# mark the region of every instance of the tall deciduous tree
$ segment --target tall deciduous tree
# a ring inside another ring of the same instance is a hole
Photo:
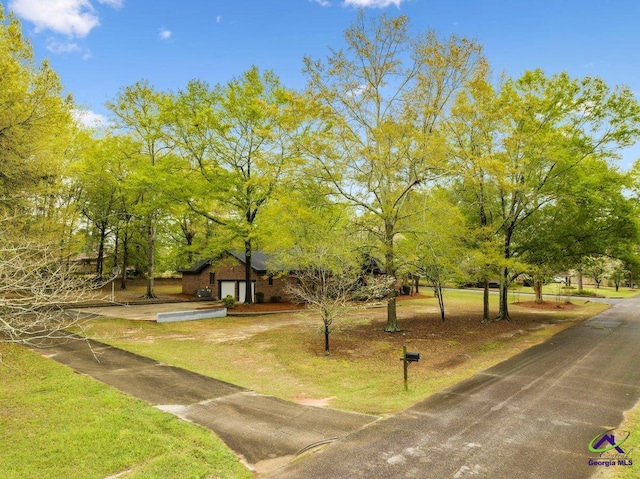
[[[138,197],[133,215],[142,220],[146,240],[147,262],[147,290],[145,296],[150,298],[155,297],[154,288],[155,260],[155,245],[158,228],[170,198],[166,190],[172,186],[169,180],[174,174],[179,165],[171,155],[174,146],[172,138],[165,133],[165,120],[166,95],[157,91],[146,81],[140,81],[133,85],[123,88],[113,102],[108,102],[107,106],[116,117],[117,127],[128,134],[140,148],[137,154],[137,161],[134,167],[136,173],[131,175],[131,184],[135,189]]]
[[[69,335],[63,330],[70,318],[62,313],[61,304],[80,300],[87,285],[69,272],[64,241],[67,237],[58,221],[62,219],[57,213],[61,198],[62,173],[72,132],[71,101],[61,96],[62,88],[57,76],[47,63],[35,64],[29,43],[23,39],[19,22],[11,15],[6,16],[0,4],[0,341],[31,343],[40,338]]]
[[[490,275],[495,273],[495,228],[494,221],[497,216],[497,204],[496,186],[492,179],[496,177],[497,163],[494,156],[499,149],[499,134],[502,115],[498,108],[495,90],[488,80],[488,70],[480,68],[466,90],[457,95],[451,114],[447,120],[446,125],[449,141],[448,155],[451,163],[451,171],[453,176],[452,189],[453,194],[472,227],[473,251],[471,264],[466,265],[475,271],[474,277],[480,280],[483,286],[483,322],[489,322],[489,285]]]
[[[478,65],[482,63],[479,45],[456,36],[442,41],[432,32],[415,38],[411,36],[407,17],[390,18],[384,15],[371,22],[361,14],[355,24],[345,31],[346,49],[333,51],[326,62],[305,59],[309,104],[317,106],[317,119],[310,130],[306,150],[318,163],[318,174],[326,181],[360,213],[368,213],[367,228],[374,234],[384,261],[387,275],[394,276],[396,268],[395,242],[401,222],[413,213],[403,207],[414,190],[443,174],[447,170],[441,121],[455,92],[464,87]],[[388,318],[386,331],[399,332],[395,311],[395,300],[392,294],[388,299]]]
[[[611,90],[602,80],[595,78],[573,79],[564,73],[548,77],[540,70],[527,72],[519,79],[506,81],[501,89],[498,102],[504,116],[502,128],[494,133],[500,137],[501,150],[494,156],[501,165],[495,180],[498,190],[499,233],[502,240],[503,261],[501,279],[499,319],[509,319],[507,293],[510,280],[510,263],[518,259],[514,254],[514,246],[522,227],[545,207],[554,205],[571,184],[573,170],[579,168],[588,159],[593,157],[607,159],[616,158],[615,148],[632,145],[640,136],[640,108],[633,94],[628,88],[621,87]]]
[[[230,229],[243,245],[246,257],[245,268],[246,292],[244,303],[253,303],[251,283],[252,253],[254,246],[258,216],[288,171],[293,167],[297,157],[292,138],[301,119],[293,95],[282,86],[278,78],[270,70],[263,73],[254,67],[227,84],[211,90],[202,82],[194,81],[174,98],[172,128],[181,153],[200,173],[202,188],[187,199],[192,209],[218,224]]]
[[[57,75],[46,62],[36,66],[30,44],[22,38],[21,24],[11,15],[5,15],[0,4],[0,197],[0,208],[16,220],[23,216],[25,223],[33,211],[34,201],[42,190],[56,183],[55,179],[60,177],[65,152],[71,132],[71,100],[62,97],[62,88]],[[55,208],[55,204],[48,202],[48,208]]]
[[[88,232],[90,237],[97,236],[95,240],[91,242],[91,254],[97,241],[97,261],[95,274],[99,278],[103,277],[105,250],[108,237],[113,231],[116,224],[115,211],[120,185],[111,164],[117,159],[118,152],[111,147],[113,143],[107,138],[88,141],[82,153],[84,158],[74,165],[75,176],[79,193],[78,207],[93,231]]]
[[[552,204],[546,205],[522,225],[513,251],[535,271],[543,273],[533,280],[537,301],[542,302],[542,281],[561,272],[580,267],[585,256],[603,255],[631,259],[630,255],[638,241],[638,232],[636,212],[632,199],[628,197],[629,178],[602,159],[591,157],[584,160],[579,167],[572,170],[566,181],[566,187]]]

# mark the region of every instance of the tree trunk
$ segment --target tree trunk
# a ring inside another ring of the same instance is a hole
[[[542,292],[543,282],[539,280],[534,280],[533,287],[535,294],[535,302],[538,304],[542,304],[543,302]]]
[[[412,277],[413,279],[413,283],[416,296],[418,293],[419,295],[419,282],[420,276],[414,274]]]
[[[396,308],[396,300],[395,296],[388,300],[387,307],[387,325],[385,329],[386,332],[399,332],[400,330],[397,323]],[[395,292],[392,293],[395,294]]]
[[[502,270],[502,276],[500,284],[499,312],[496,321],[505,320],[510,321],[510,318],[508,310],[508,301],[509,271],[508,266],[504,266]],[[510,259],[510,243],[512,231],[508,228],[505,233],[503,249],[505,262]]]
[[[441,317],[441,319],[444,323],[445,319],[445,309],[443,297],[442,292],[442,287],[439,283],[437,286],[434,286],[434,291],[438,300]]]
[[[391,277],[395,277],[394,262],[393,228],[394,226],[386,223],[385,226],[385,270],[387,275]],[[395,285],[388,295],[387,310],[387,324],[385,330],[387,332],[400,332],[397,322],[395,289]]]
[[[98,280],[102,280],[104,265],[104,254],[106,234],[106,228],[101,226],[100,231],[100,236],[98,250],[96,270],[96,276]]]
[[[127,274],[128,252],[128,239],[125,231],[125,237],[123,240],[123,252],[122,263],[121,280],[121,284],[120,289],[126,289]]]
[[[490,314],[489,309],[489,298],[490,300],[489,291],[489,280],[486,276],[483,280],[483,317],[482,322],[487,324],[490,320],[489,315]]]
[[[509,271],[507,267],[504,267],[503,270],[501,282],[500,284],[499,313],[495,321],[505,320],[510,321],[511,319],[509,315],[508,308],[508,277]]]
[[[583,291],[583,280],[582,271],[578,271],[578,279],[577,277],[578,285],[578,293],[582,293]]]
[[[325,328],[324,327],[325,341],[325,353],[326,355],[330,355],[329,338],[330,331],[329,327],[329,323],[326,321],[324,322]]]
[[[245,243],[245,293],[244,304],[253,304],[253,299],[251,283],[252,259],[252,247],[251,240],[246,240]]]
[[[155,298],[156,296],[154,290],[154,228],[152,224],[149,224],[147,227],[148,264],[147,271],[147,290],[144,296],[146,298]]]
[[[483,316],[482,323],[487,323],[490,321],[489,300],[490,298],[489,293],[489,279],[486,275],[483,279]],[[487,227],[488,223],[488,219],[487,215],[485,211],[484,196],[483,189],[480,196],[481,202],[480,200],[479,207],[480,223],[483,230]]]

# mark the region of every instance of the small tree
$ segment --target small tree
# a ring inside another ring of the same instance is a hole
[[[583,259],[582,272],[594,280],[596,289],[600,289],[600,285],[603,279],[604,280],[608,273],[608,259],[603,256],[590,256]]]
[[[629,271],[623,261],[615,259],[611,261],[609,276],[608,275],[609,279],[614,282],[616,292],[618,292],[620,285],[629,274]]]
[[[355,309],[374,298],[383,298],[396,281],[385,277],[363,277],[360,268],[355,268],[344,258],[329,258],[321,251],[317,251],[319,261],[314,265],[308,266],[296,272],[297,283],[288,283],[288,292],[296,301],[307,304],[310,310],[318,313],[322,318],[325,342],[325,354],[330,355],[329,337],[334,320],[349,311]]]
[[[440,309],[441,319],[445,321],[445,308],[443,294],[443,288],[448,284],[463,276],[461,266],[468,252],[466,241],[469,233],[465,225],[464,218],[458,208],[449,202],[444,191],[436,189],[429,194],[424,196],[417,201],[409,204],[410,208],[420,213],[413,216],[406,224],[406,230],[396,248],[398,255],[404,258],[406,262],[404,268],[423,277],[429,282],[438,301]]]

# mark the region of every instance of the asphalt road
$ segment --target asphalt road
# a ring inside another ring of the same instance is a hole
[[[564,331],[551,339],[436,395],[390,418],[376,422],[300,460],[291,463],[269,476],[274,479],[403,478],[419,479],[468,478],[518,479],[531,478],[583,479],[589,477],[604,466],[589,465],[589,459],[599,456],[587,449],[594,437],[618,426],[623,421],[623,412],[633,407],[640,397],[640,298],[621,302],[605,312],[577,326]],[[626,442],[623,450],[636,464],[629,466],[640,478],[640,445]],[[623,432],[613,431],[618,440]]]

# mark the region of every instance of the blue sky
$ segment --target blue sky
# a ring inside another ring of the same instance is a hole
[[[286,86],[302,89],[305,81],[301,72],[303,55],[322,59],[329,53],[328,47],[341,48],[344,29],[352,23],[361,7],[371,16],[383,13],[408,15],[416,32],[432,29],[443,35],[455,34],[472,38],[482,44],[494,71],[516,77],[528,69],[541,68],[549,74],[564,71],[575,77],[598,76],[611,85],[626,84],[640,97],[640,0],[245,0],[0,0],[6,10],[13,10],[23,23],[23,30],[31,41],[38,59],[47,58],[79,105],[97,115],[105,115],[104,102],[115,98],[119,89],[144,78],[160,90],[178,90],[194,77],[213,84],[224,83],[255,65],[275,71]],[[640,147],[624,153],[626,164],[640,156]]]

